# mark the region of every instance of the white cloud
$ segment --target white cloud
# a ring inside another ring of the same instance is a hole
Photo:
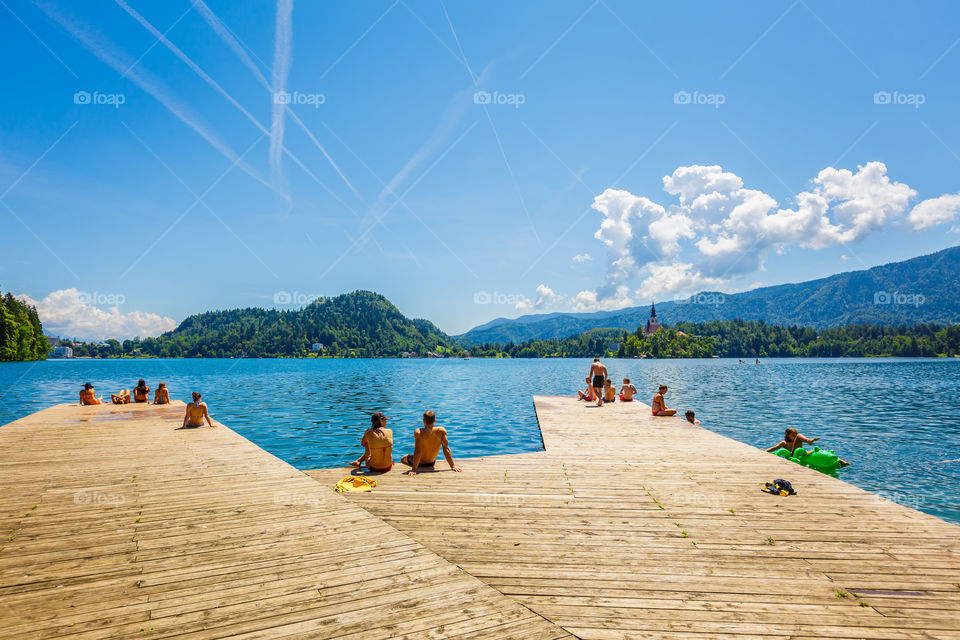
[[[609,292],[603,290],[597,291],[580,291],[573,299],[573,310],[579,312],[614,310],[632,306],[636,303],[629,297],[629,287],[625,285],[619,285]]]
[[[565,297],[554,292],[551,288],[544,284],[539,284],[536,289],[537,298],[535,302],[528,298],[525,298],[516,303],[515,308],[520,311],[530,311],[543,309],[543,308],[560,304],[565,301]]]
[[[589,261],[593,259],[589,253],[584,253],[573,256],[572,261],[579,263],[583,263]]]
[[[82,339],[102,340],[108,338],[126,339],[136,336],[157,336],[176,327],[177,323],[171,318],[148,312],[134,311],[124,314],[120,312],[116,305],[104,310],[89,303],[102,295],[79,291],[75,287],[52,292],[38,302],[26,295],[17,296],[23,301],[36,307],[45,332],[56,335]],[[122,296],[115,294],[101,296],[112,301],[122,300]]]
[[[960,216],[960,194],[947,194],[939,197],[925,200],[916,205],[908,215],[908,220],[914,228],[920,230],[951,222]]]
[[[643,277],[636,295],[647,297],[721,287],[731,279],[764,269],[764,261],[769,251],[782,251],[791,246],[819,249],[854,242],[880,230],[907,210],[910,199],[918,194],[906,184],[890,181],[884,163],[872,161],[853,170],[826,167],[813,179],[809,188],[796,195],[794,208],[780,207],[775,198],[760,190],[745,188],[742,178],[715,165],[680,167],[663,179],[664,192],[677,197],[677,202],[666,206],[624,190],[608,189],[596,196],[592,207],[603,216],[595,236],[608,247],[605,283],[595,291],[583,291],[574,298],[574,305],[586,309],[617,308],[627,296],[620,287]],[[915,224],[949,221],[960,215],[960,196],[949,196],[957,199],[915,208],[910,217]]]

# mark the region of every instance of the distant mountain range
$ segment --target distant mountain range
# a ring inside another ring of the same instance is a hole
[[[655,304],[661,324],[735,319],[760,320],[771,325],[798,325],[822,328],[862,323],[897,326],[924,323],[952,324],[960,321],[960,247],[953,247],[939,252],[864,270],[847,272],[812,281],[764,287],[741,293],[702,292],[683,300],[665,301]],[[498,318],[453,338],[460,344],[502,343],[565,337],[596,328],[618,328],[633,331],[648,320],[650,307],[646,305],[613,311],[586,313],[554,313],[526,315],[515,319]]]

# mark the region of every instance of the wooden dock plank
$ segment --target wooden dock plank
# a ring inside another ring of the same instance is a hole
[[[482,580],[578,637],[599,640],[619,638],[960,638],[960,527],[889,501],[851,485],[674,418],[653,418],[647,405],[618,403],[597,409],[569,398],[535,397],[545,451],[462,460],[463,474],[448,472],[440,462],[436,471],[408,477],[397,471],[378,475],[374,493],[349,495],[349,499]],[[784,498],[761,493],[762,482],[781,477],[791,480],[800,495]],[[326,486],[346,472],[342,469],[307,472]]]
[[[143,405],[85,407],[60,405],[0,427],[0,521],[5,527],[0,543],[0,636],[7,639],[235,638],[447,637],[445,628],[464,638],[568,638],[572,635],[472,576],[384,522],[225,427],[177,430],[184,409],[180,403],[167,407]]]

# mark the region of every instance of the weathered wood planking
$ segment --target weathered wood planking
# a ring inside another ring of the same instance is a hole
[[[0,630],[3,640],[126,638],[470,638],[560,639],[571,635],[445,560],[387,524],[225,427],[177,430],[184,411],[182,402],[166,407],[143,405],[82,407],[62,404],[0,427]]]
[[[439,461],[435,472],[406,477],[400,468],[378,476],[378,488],[372,494],[351,494],[350,499],[483,581],[579,637],[599,640],[629,638],[935,638],[960,638],[960,528],[676,418],[653,418],[647,405],[619,403],[598,408],[569,398],[534,398],[546,451],[460,461],[464,473],[452,473]],[[800,495],[784,498],[760,492],[763,482],[782,477],[791,480]],[[344,473],[342,469],[307,472],[327,487]],[[456,452],[456,431],[449,435]]]

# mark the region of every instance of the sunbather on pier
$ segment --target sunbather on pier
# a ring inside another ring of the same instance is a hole
[[[98,405],[102,403],[102,396],[98,398],[95,394],[94,386],[88,382],[84,386],[80,393],[80,405]]]
[[[455,464],[447,439],[447,432],[445,428],[440,426],[435,426],[435,415],[433,411],[426,411],[423,416],[423,427],[416,429],[414,434],[415,442],[414,453],[404,455],[400,462],[411,467],[407,474],[412,476],[416,474],[421,467],[434,468],[438,454],[441,449],[452,471],[460,472],[461,468]]]
[[[202,400],[202,395],[198,392],[192,392],[193,402],[187,405],[183,423],[181,428],[191,428],[202,427],[205,419],[211,428],[215,428],[215,426],[210,418],[207,405]]]
[[[668,390],[668,386],[660,384],[659,387],[659,391],[654,395],[651,407],[653,416],[674,416],[677,412],[676,410],[670,409],[665,405],[664,396]]]
[[[350,463],[351,466],[360,467],[365,463],[370,471],[381,472],[387,472],[393,467],[392,455],[393,435],[392,430],[386,428],[387,418],[383,413],[377,412],[371,416],[371,426],[364,434],[361,440],[361,444],[364,448],[364,454],[358,459]]]

